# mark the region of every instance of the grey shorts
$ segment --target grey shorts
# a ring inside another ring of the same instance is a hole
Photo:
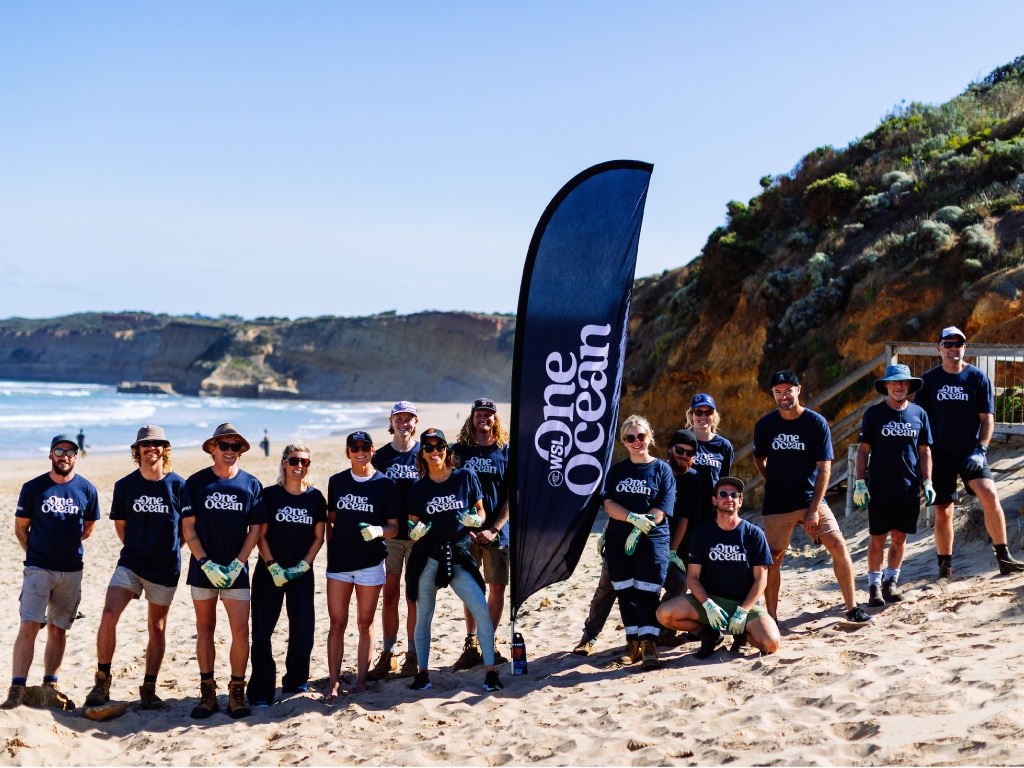
[[[385,561],[385,566],[386,574],[391,575],[401,575],[403,571],[403,567],[407,564],[412,548],[416,542],[406,539],[386,539],[387,555]]]
[[[386,579],[385,566],[383,561],[377,565],[355,571],[341,572],[327,572],[326,578],[346,583],[352,583],[359,586],[381,586],[385,584]]]
[[[177,586],[170,587],[146,580],[124,566],[117,566],[107,587],[118,587],[132,592],[137,598],[144,594],[147,601],[160,606],[171,606]]]
[[[471,551],[478,565],[482,567],[485,584],[499,584],[508,585],[510,581],[510,555],[508,546],[482,546],[472,543]]]
[[[219,598],[222,600],[235,600],[239,601],[250,602],[251,596],[251,592],[249,588],[221,589],[191,586],[191,594],[193,601],[198,601]]]
[[[22,621],[30,621],[42,624],[50,623],[64,630],[69,630],[77,615],[81,597],[82,571],[68,572],[53,571],[33,566],[25,566],[23,573],[23,586],[20,599],[20,617]]]

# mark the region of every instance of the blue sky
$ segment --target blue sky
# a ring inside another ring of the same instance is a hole
[[[620,157],[655,164],[638,259],[637,275],[652,274],[687,263],[724,218],[726,201],[757,195],[760,176],[788,172],[810,149],[823,144],[842,146],[869,131],[901,99],[940,103],[1023,52],[1024,3],[783,3],[585,2],[449,3],[260,2],[92,3],[39,1],[0,3],[0,316],[42,317],[89,310],[289,316],[353,315],[430,309],[515,312],[525,254],[538,218],[557,189],[586,166]]]

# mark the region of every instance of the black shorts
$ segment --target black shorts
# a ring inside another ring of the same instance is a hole
[[[913,534],[917,532],[917,522],[919,515],[919,501],[886,502],[871,500],[868,509],[869,533],[874,536],[885,535],[894,530],[908,534]]]
[[[970,481],[978,479],[994,479],[986,460],[980,469],[967,462],[965,457],[959,458],[933,452],[932,457],[933,464],[932,475],[936,494],[935,505],[951,504],[955,501],[957,480],[958,476],[962,479],[968,494],[975,495],[969,485]]]

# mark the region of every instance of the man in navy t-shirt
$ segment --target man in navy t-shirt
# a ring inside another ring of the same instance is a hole
[[[772,559],[763,531],[739,517],[744,485],[738,478],[725,476],[719,478],[714,487],[713,504],[716,510],[716,518],[695,528],[691,536],[688,555],[687,584],[691,594],[676,597],[661,604],[657,614],[659,622],[668,628],[700,634],[701,648],[694,655],[700,659],[711,657],[723,638],[723,630],[727,630],[738,638],[746,634],[752,644],[765,654],[777,652],[780,642],[779,630],[776,623],[758,603],[765,590]]]
[[[15,521],[16,538],[26,554],[20,605],[20,624],[13,652],[12,681],[7,700],[0,706],[3,710],[17,708],[26,698],[26,682],[34,651],[34,643],[40,628],[47,625],[47,634],[42,687],[30,691],[40,705],[71,711],[76,706],[57,687],[59,669],[63,658],[67,632],[76,618],[80,601],[83,563],[83,540],[89,537],[99,516],[97,492],[90,482],[74,472],[79,449],[73,437],[62,433],[52,438],[49,456],[52,470],[24,484],[19,497]]]
[[[778,408],[759,419],[754,429],[754,452],[756,468],[766,480],[762,511],[764,529],[774,564],[769,568],[765,599],[768,612],[776,620],[781,577],[781,565],[795,526],[800,525],[814,544],[823,544],[832,557],[834,572],[846,606],[846,619],[851,622],[868,623],[874,619],[856,603],[853,565],[841,530],[824,499],[828,486],[833,456],[830,430],[827,421],[819,414],[800,405],[801,386],[797,375],[791,370],[781,370],[772,375],[768,385]]]
[[[923,384],[914,401],[926,411],[930,419],[933,439],[933,474],[935,485],[935,536],[940,580],[952,581],[953,509],[958,474],[963,481],[968,493],[977,497],[982,505],[986,529],[991,539],[1000,574],[1024,572],[1024,564],[1014,559],[1008,552],[1005,518],[987,459],[988,448],[994,431],[994,400],[991,382],[983,371],[965,362],[966,336],[959,328],[950,325],[941,332],[937,349],[943,363],[922,375]]]
[[[903,599],[897,588],[907,534],[916,533],[919,513],[919,492],[923,488],[927,505],[934,503],[935,493],[931,478],[931,434],[927,413],[906,398],[921,388],[922,380],[912,376],[908,365],[888,365],[884,378],[876,380],[875,389],[886,396],[884,401],[868,408],[863,417],[856,463],[855,501],[861,508],[868,506],[869,524],[868,573],[869,607],[882,607],[887,602],[899,602]],[[883,575],[881,569],[886,539],[890,535],[891,539],[887,566]]]
[[[97,638],[98,663],[94,687],[85,700],[86,707],[105,705],[110,699],[112,657],[116,646],[116,629],[121,614],[131,601],[145,594],[148,605],[148,641],[143,684],[140,688],[141,709],[164,709],[164,704],[156,693],[156,682],[164,652],[167,617],[180,576],[180,546],[181,505],[185,480],[171,470],[171,446],[162,427],[149,425],[138,430],[136,441],[131,446],[131,453],[138,469],[115,483],[110,515],[123,546],[113,575],[108,586]]]

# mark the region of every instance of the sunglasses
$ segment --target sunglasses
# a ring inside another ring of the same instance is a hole
[[[631,444],[638,441],[641,442],[645,441],[647,438],[647,433],[640,433],[636,435],[625,435],[623,439],[627,443]]]
[[[435,452],[442,453],[447,449],[447,445],[443,443],[425,443],[420,446],[423,453],[429,454]]]
[[[305,468],[309,466],[312,461],[308,458],[304,458],[293,456],[286,458],[287,465],[294,467],[300,466]]]
[[[242,449],[243,445],[241,442],[235,443],[231,443],[222,441],[218,442],[217,446],[221,451],[226,452],[233,452],[237,453]]]
[[[350,446],[350,450],[354,453],[368,453],[372,451],[372,445],[364,442],[355,442]]]
[[[79,451],[75,448],[71,448],[67,449],[63,448],[52,448],[52,452],[55,457],[60,458],[66,456],[70,458],[73,458],[77,456]]]
[[[685,448],[677,445],[672,447],[672,451],[679,456],[695,456],[697,450]]]
[[[738,492],[732,491],[734,492],[723,491],[721,490],[717,492],[718,497],[723,499],[727,498],[738,499],[742,494]]]
[[[950,349],[961,348],[965,346],[965,341],[943,341],[940,343],[942,348]]]
[[[137,444],[140,448],[163,447],[168,444],[163,441],[157,440],[140,440]]]
[[[714,410],[707,408],[699,408],[694,410],[694,415],[700,417],[709,417],[714,414]]]

